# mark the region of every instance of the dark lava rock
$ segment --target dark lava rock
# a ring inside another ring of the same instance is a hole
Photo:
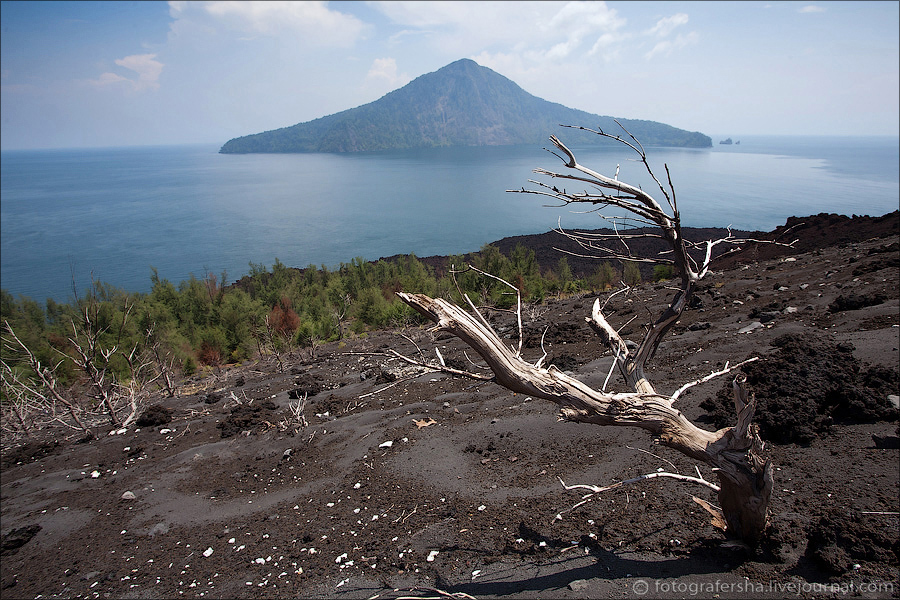
[[[221,438],[228,438],[239,434],[245,431],[256,432],[264,430],[277,418],[272,413],[279,407],[270,400],[258,404],[240,405],[232,409],[230,415],[215,426],[220,429]]]
[[[763,439],[781,443],[809,443],[817,436],[828,432],[834,422],[859,423],[897,420],[900,413],[886,398],[900,383],[900,374],[884,367],[862,370],[850,344],[838,343],[829,336],[805,333],[783,335],[772,342],[776,349],[771,354],[743,367],[749,390],[756,395],[758,405],[754,421],[759,425]],[[707,411],[717,427],[734,425],[733,393],[731,383],[726,383],[714,398],[703,401],[700,406]]]
[[[885,301],[885,297],[879,294],[871,295],[862,295],[852,294],[847,296],[840,295],[836,300],[829,305],[829,311],[833,313],[852,310],[856,310],[870,306],[881,304]]]
[[[30,441],[3,455],[2,466],[4,469],[15,464],[32,462],[40,459],[46,456],[57,453],[61,448],[60,441],[46,442],[40,442]]]
[[[308,373],[304,373],[294,379],[294,384],[298,387],[290,392],[289,391],[290,398],[295,399],[302,398],[304,395],[309,396],[313,396],[319,394],[322,390],[321,382],[312,375]]]
[[[876,448],[881,449],[900,449],[900,437],[896,436],[880,436],[873,433],[872,438]]]
[[[162,425],[169,423],[172,419],[172,410],[157,404],[149,407],[137,418],[136,425],[140,427],[148,427]]]
[[[14,529],[2,538],[2,542],[0,542],[0,556],[7,556],[15,554],[18,550],[32,539],[42,528],[40,525],[34,524],[25,527]]]
[[[204,395],[200,396],[200,400],[206,404],[214,404],[218,402],[222,399],[223,395],[216,393],[211,393]]]
[[[844,510],[834,510],[821,517],[809,530],[807,556],[834,573],[840,574],[851,570],[858,561],[878,561],[896,565],[900,564],[900,538],[889,533],[881,524],[869,517]]]

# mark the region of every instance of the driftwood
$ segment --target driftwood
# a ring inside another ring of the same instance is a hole
[[[478,353],[494,374],[489,379],[512,391],[556,403],[564,420],[601,425],[633,426],[647,430],[662,444],[713,467],[719,479],[718,494],[729,537],[756,544],[766,527],[769,502],[774,482],[772,463],[762,456],[764,446],[752,423],[756,404],[745,388],[743,374],[734,378],[736,425],[713,432],[695,426],[673,404],[686,388],[736,369],[739,364],[686,384],[670,396],[658,393],[644,373],[645,364],[655,354],[661,340],[688,307],[696,285],[709,271],[716,244],[737,245],[748,241],[728,237],[699,244],[684,240],[670,177],[668,191],[656,178],[638,141],[595,131],[598,135],[614,139],[635,151],[665,197],[669,212],[641,188],[618,181],[618,168],[615,177],[606,177],[579,164],[574,155],[556,136],[551,137],[556,154],[573,173],[561,174],[537,168],[534,172],[554,178],[567,179],[591,189],[575,192],[534,181],[542,189],[510,191],[550,196],[564,203],[587,203],[626,210],[629,216],[615,218],[616,232],[607,236],[587,236],[560,231],[596,255],[671,264],[682,284],[664,312],[650,325],[637,349],[630,348],[606,319],[598,299],[587,321],[613,356],[629,391],[614,393],[594,389],[553,366],[541,367],[542,359],[533,364],[521,358],[521,343],[517,349],[506,345],[467,297],[472,313],[442,298],[433,298],[420,294],[399,292],[397,297],[448,332],[458,337]],[[629,252],[627,228],[633,225],[654,225],[656,233],[633,234],[661,238],[666,241],[670,250],[662,257],[635,257]],[[442,363],[430,364],[393,353],[406,360],[451,373],[484,380],[487,376],[448,368]],[[521,342],[521,303],[518,310]]]

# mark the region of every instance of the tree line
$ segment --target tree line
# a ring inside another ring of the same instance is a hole
[[[505,255],[494,245],[486,245],[477,253],[447,257],[442,265],[427,264],[412,254],[371,262],[359,257],[334,269],[311,265],[302,269],[288,267],[276,258],[272,266],[250,263],[248,275],[227,286],[227,273],[192,276],[176,285],[151,270],[151,290],[147,293],[128,292],[97,280],[66,304],[48,298],[44,304],[0,289],[0,314],[3,324],[2,367],[2,399],[8,428],[20,430],[27,424],[9,412],[14,408],[49,404],[58,405],[70,426],[84,403],[118,427],[134,419],[140,396],[161,391],[174,396],[177,380],[257,358],[274,359],[281,370],[285,354],[300,349],[312,354],[323,343],[364,335],[371,330],[420,324],[423,318],[395,296],[396,291],[413,290],[460,303],[463,293],[480,305],[501,309],[513,307],[517,298],[506,285],[477,271],[489,272],[517,287],[524,302],[539,303],[546,299],[609,289],[624,281],[631,285],[640,282],[640,272],[634,263],[599,262],[593,275],[575,278],[564,255],[554,269],[541,269],[532,250],[520,245]]]

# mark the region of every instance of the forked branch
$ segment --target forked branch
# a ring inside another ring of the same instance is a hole
[[[632,426],[647,430],[663,444],[714,467],[719,479],[718,492],[730,535],[750,543],[756,542],[764,529],[773,480],[772,463],[760,458],[762,443],[751,424],[756,401],[748,395],[741,375],[734,380],[737,426],[712,432],[696,427],[673,404],[687,388],[732,371],[740,364],[683,385],[671,397],[657,392],[645,374],[645,365],[658,349],[662,339],[686,310],[698,281],[708,273],[715,245],[735,242],[730,237],[707,242],[701,247],[684,239],[671,178],[667,171],[668,190],[652,172],[642,145],[625,130],[630,140],[598,131],[593,133],[616,140],[635,151],[662,192],[667,208],[639,187],[613,177],[605,176],[580,164],[571,150],[553,135],[550,139],[557,151],[553,151],[573,173],[560,173],[536,168],[538,174],[586,185],[582,193],[541,184],[542,190],[514,190],[521,193],[549,195],[567,204],[585,203],[624,210],[631,218],[655,227],[653,236],[665,240],[668,250],[664,260],[673,265],[682,284],[662,313],[649,326],[640,344],[632,351],[605,316],[598,298],[587,321],[613,356],[629,390],[617,393],[596,390],[551,365],[543,369],[541,359],[532,365],[521,357],[521,302],[517,311],[520,325],[520,350],[508,347],[469,301],[474,315],[441,298],[398,292],[400,299],[436,324],[436,328],[454,334],[479,354],[494,374],[492,380],[509,390],[556,403],[563,419],[601,425]],[[611,238],[627,250],[628,234],[618,231]],[[591,248],[592,238],[583,238],[583,247]],[[626,256],[621,250],[609,250],[615,256]],[[696,257],[689,251],[703,248]]]

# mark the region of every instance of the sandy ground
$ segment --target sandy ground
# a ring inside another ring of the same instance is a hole
[[[176,398],[155,400],[172,416],[169,422],[101,434],[100,440],[81,444],[62,438],[7,448],[2,461],[2,598],[269,598],[474,597],[478,598],[899,597],[898,412],[891,403],[898,391],[898,241],[897,234],[732,266],[705,279],[699,305],[686,313],[651,363],[649,374],[657,389],[667,393],[730,362],[760,355],[762,368],[748,374],[770,419],[759,419],[777,475],[768,536],[754,552],[729,546],[692,495],[716,504],[711,490],[660,478],[606,492],[579,506],[581,493],[564,489],[561,482],[603,485],[660,469],[715,479],[714,472],[656,444],[643,430],[557,422],[553,404],[513,394],[494,384],[413,371],[382,353],[389,346],[409,353],[438,346],[447,359],[465,360],[459,340],[419,328],[381,332],[320,347],[316,357],[293,356],[283,374],[270,362],[227,368],[215,376],[185,382]],[[602,387],[611,363],[585,322],[593,297],[552,302],[525,310],[525,357],[539,358],[542,331],[550,361],[589,384]],[[628,302],[611,303],[611,321],[628,337],[638,337],[648,312],[660,308],[672,292],[663,284],[644,284]],[[723,378],[692,389],[678,401],[689,418],[710,429],[727,416]],[[491,315],[499,332],[515,336],[515,324],[507,315]],[[288,408],[307,394],[304,427]],[[610,387],[622,389],[616,373]]]

